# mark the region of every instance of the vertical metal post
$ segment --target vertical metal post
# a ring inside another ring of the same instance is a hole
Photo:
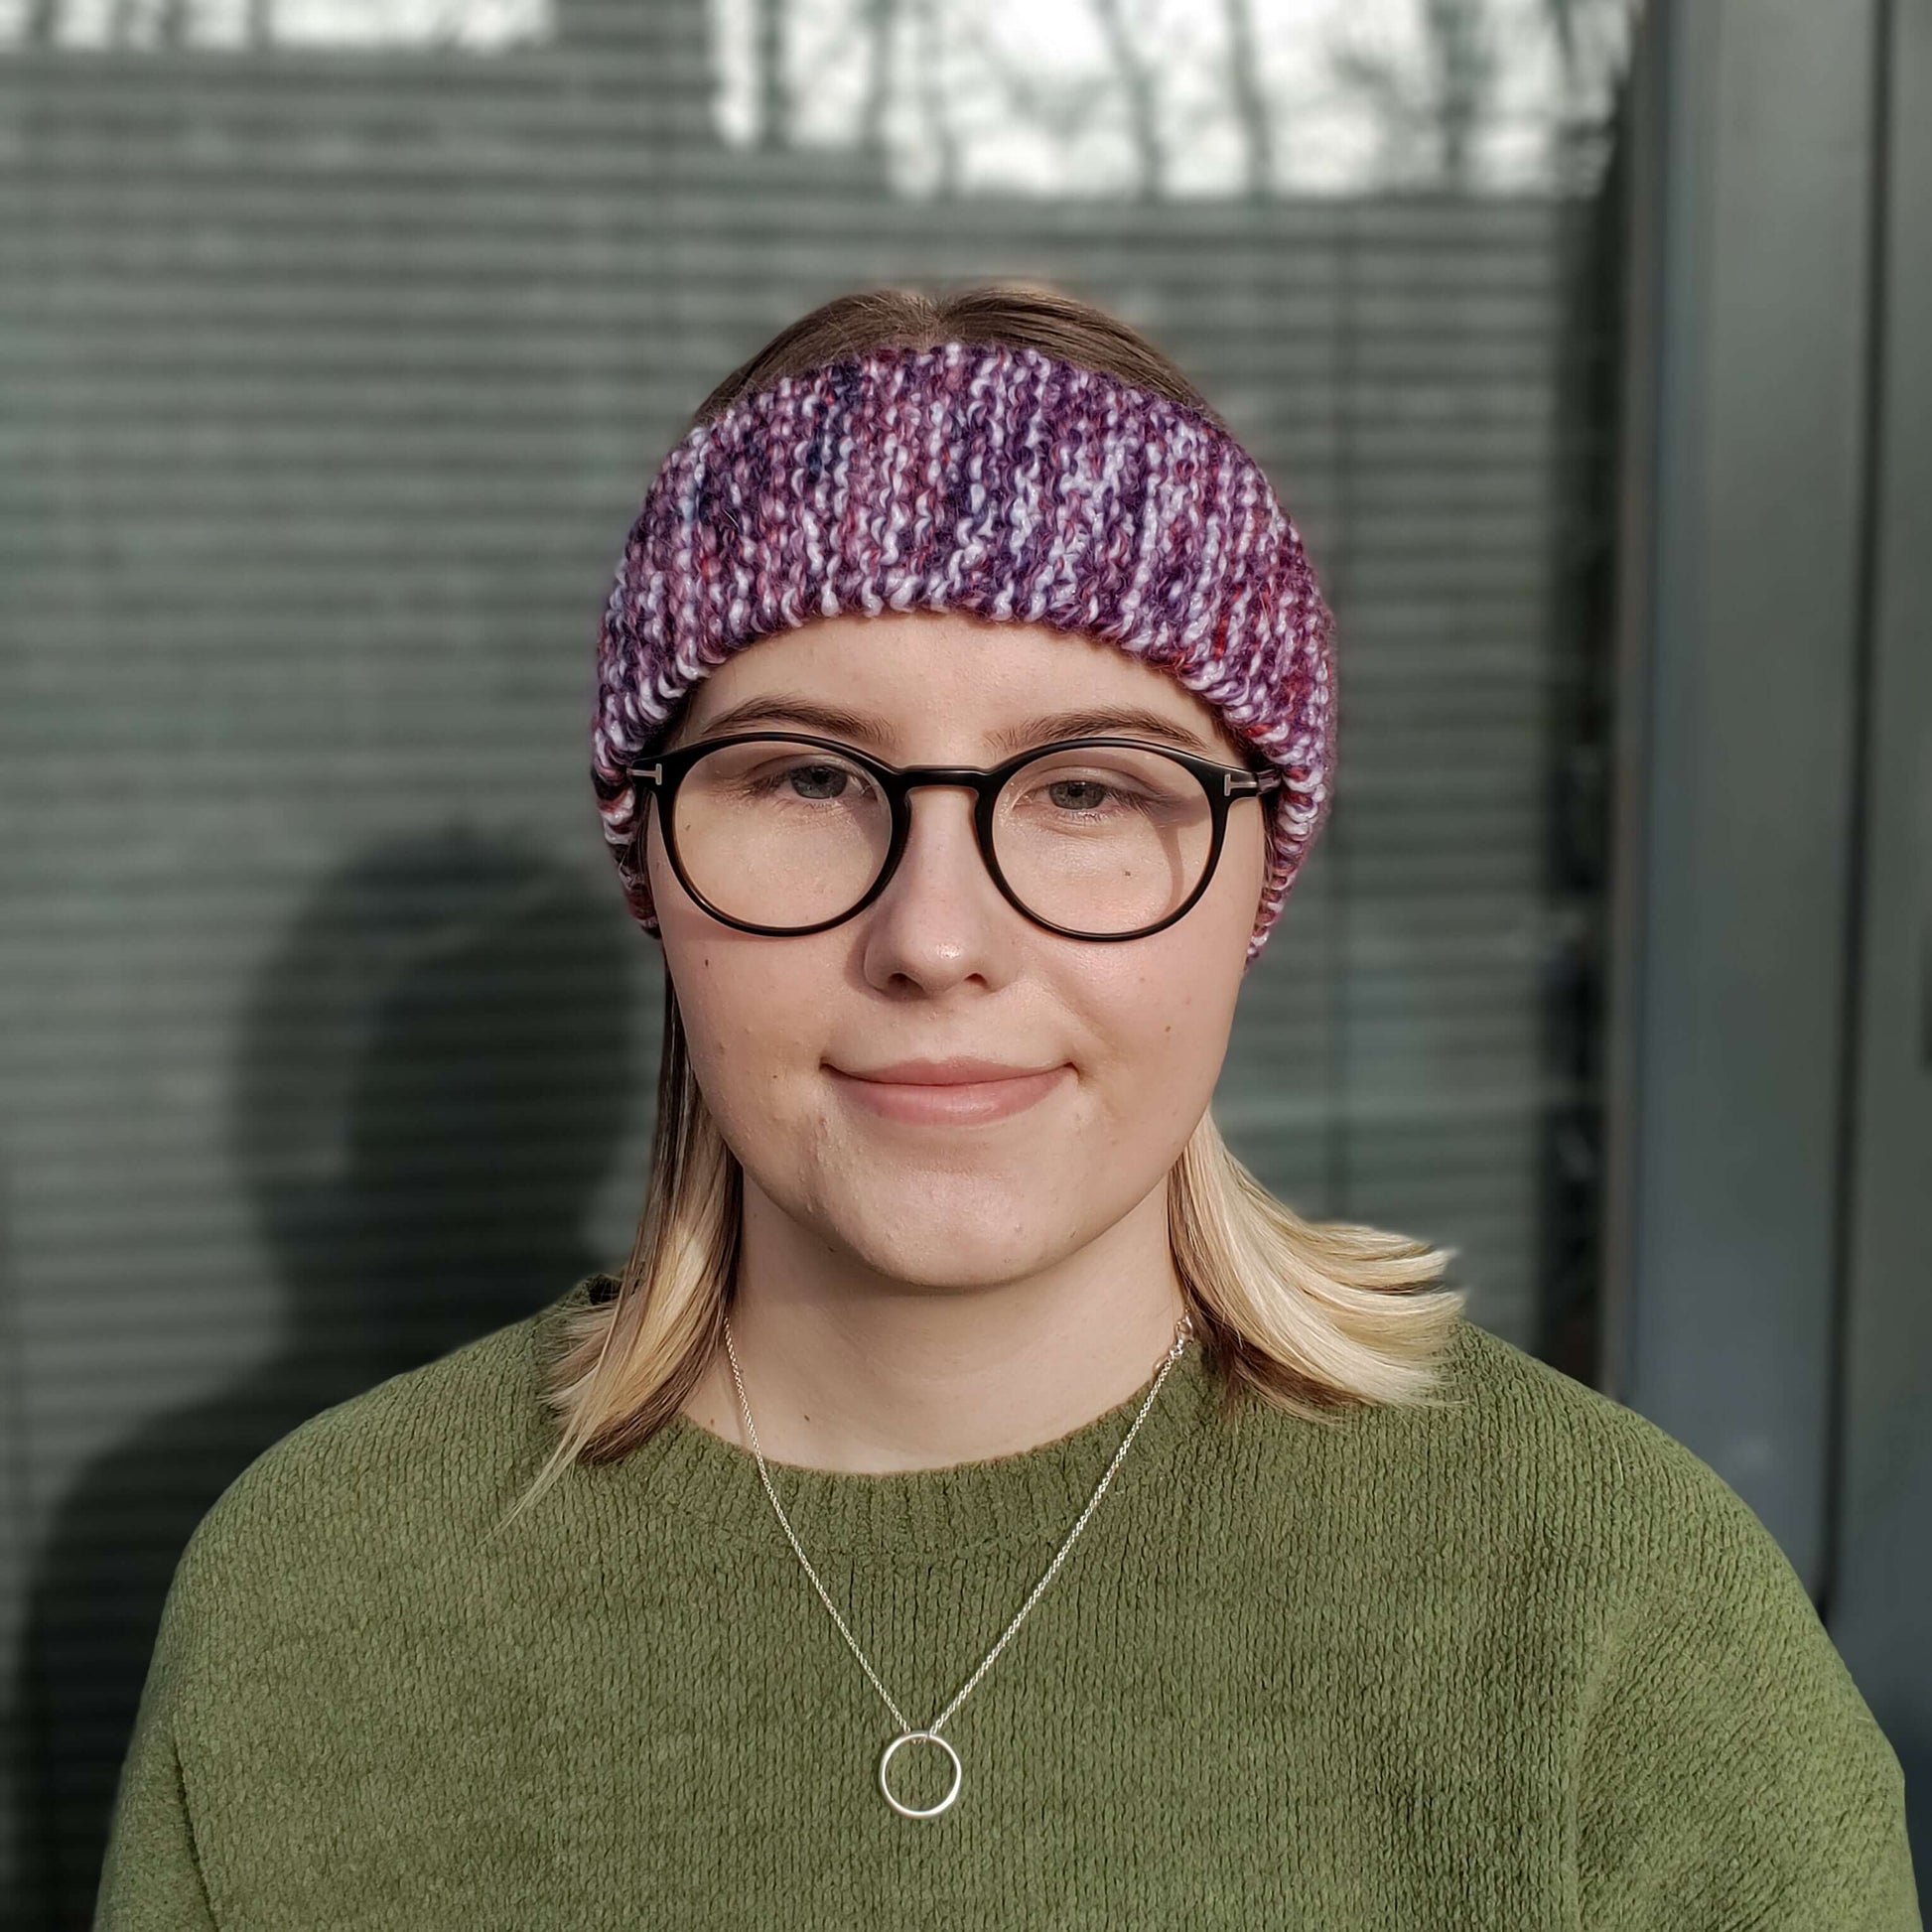
[[[1611,1160],[1603,1362],[1607,1389],[1699,1452],[1755,1507],[1817,1596],[1827,1554],[1852,892],[1866,454],[1875,0],[1656,0],[1646,21],[1634,214],[1629,407],[1638,412],[1622,516],[1627,558],[1619,598],[1624,662],[1610,1127]]]

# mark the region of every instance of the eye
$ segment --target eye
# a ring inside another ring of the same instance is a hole
[[[757,795],[766,795],[788,785],[801,798],[833,798],[841,795],[847,783],[857,776],[844,767],[824,760],[790,764],[784,768],[755,776],[749,788]]]
[[[1107,798],[1121,798],[1126,795],[1119,787],[1090,776],[1054,778],[1041,788],[1054,804],[1074,813],[1089,814],[1100,812]]]
[[[748,745],[711,753],[695,767],[686,789],[694,799],[703,793],[779,807],[872,804],[880,798],[871,775],[851,762],[825,752],[785,751],[765,746]]]
[[[1158,753],[1127,748],[1093,748],[1049,756],[1022,769],[1002,803],[1003,813],[1047,828],[1086,828],[1151,821],[1164,825],[1195,815],[1205,804],[1200,785],[1185,768]]]

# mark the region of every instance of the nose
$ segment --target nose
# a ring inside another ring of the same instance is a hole
[[[979,847],[975,819],[975,793],[970,786],[954,781],[933,779],[916,781],[908,787],[907,807],[909,822],[904,846],[894,878],[888,883],[887,894],[898,892],[903,874],[910,870],[923,874],[936,863],[943,874],[949,866],[955,878],[977,873],[988,888],[998,894]],[[950,793],[948,800],[934,799],[933,793]]]
[[[1007,948],[1018,935],[1005,922],[1022,916],[1009,904],[983,859],[976,837],[973,790],[952,781],[918,780],[908,793],[906,837],[897,866],[865,916],[870,923],[865,943],[867,970],[882,982],[897,978],[923,985],[929,993],[971,975],[1006,971]]]

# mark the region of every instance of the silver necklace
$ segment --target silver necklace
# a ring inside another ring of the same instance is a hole
[[[749,1437],[761,1481],[788,1541],[845,1640],[900,1727],[882,1753],[878,1767],[878,1783],[888,1803],[902,1816],[925,1818],[943,1813],[957,1797],[962,1777],[961,1759],[952,1744],[940,1734],[942,1727],[969,1695],[1014,1634],[1056,1572],[1105,1491],[1168,1375],[1192,1332],[1191,1314],[1182,1312],[1173,1341],[1140,1409],[1082,1512],[1029,1597],[968,1680],[928,1727],[912,1727],[857,1644],[794,1534],[772,1484],[759,1444],[727,1316],[724,1324],[726,1344]],[[943,1798],[927,1807],[907,1806],[893,1793],[888,1775],[894,1755],[907,1744],[928,1743],[942,1750],[951,1762],[951,1781]]]

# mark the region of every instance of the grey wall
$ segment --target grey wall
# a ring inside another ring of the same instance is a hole
[[[1895,4],[1884,21],[1875,146],[1885,171],[1877,216],[1884,265],[1873,319],[1876,379],[1871,417],[1867,681],[1863,723],[1863,804],[1857,912],[1842,1321],[1843,1376],[1831,1628],[1852,1670],[1882,1719],[1908,1772],[1917,1871],[1932,1872],[1932,9]]]
[[[1751,1503],[1789,1555],[1907,1768],[1918,1870],[1932,1866],[1932,1669],[1925,1612],[1932,1456],[1932,589],[1925,540],[1932,527],[1932,27],[1921,4],[1677,3],[1650,12],[1637,65],[1622,573],[1614,985],[1602,1385],[1698,1451]]]

